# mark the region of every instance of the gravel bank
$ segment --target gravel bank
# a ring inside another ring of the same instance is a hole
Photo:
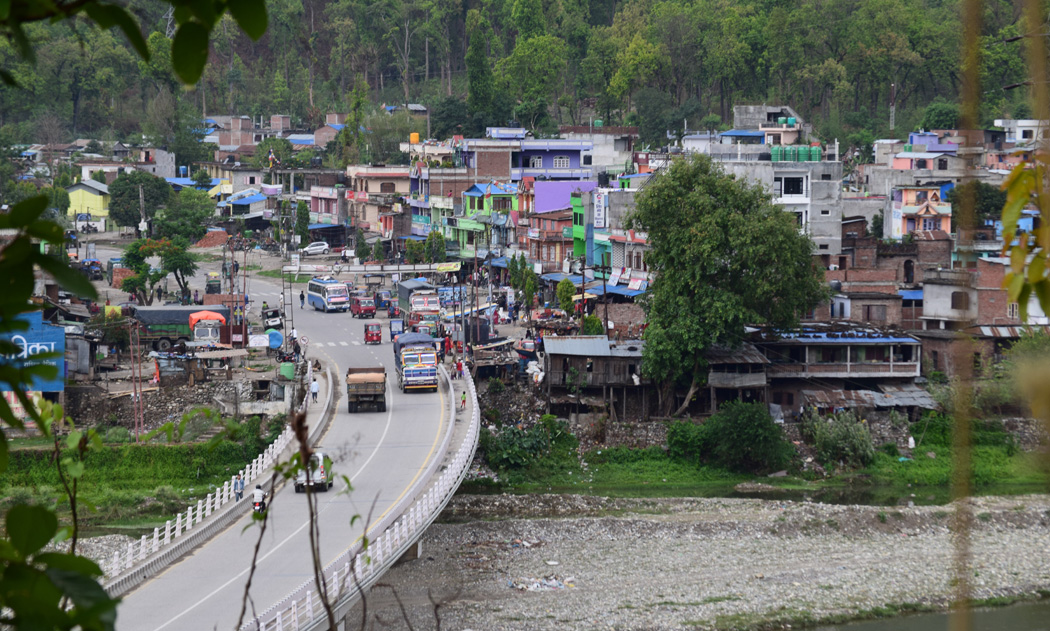
[[[577,496],[463,496],[455,498],[439,523],[431,527],[423,541],[424,557],[397,565],[369,598],[369,617],[408,629],[391,594],[394,589],[415,629],[435,629],[432,598],[440,604],[441,629],[506,630],[630,630],[746,628],[763,620],[848,614],[888,604],[915,603],[943,605],[951,592],[953,549],[949,528],[954,507],[867,507],[741,499],[610,500]],[[973,522],[971,576],[977,599],[1050,590],[1050,496],[983,497],[971,500]]]

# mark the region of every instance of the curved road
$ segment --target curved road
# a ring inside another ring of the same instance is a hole
[[[347,367],[386,365],[388,376],[388,407],[386,413],[363,412],[352,415],[346,411],[345,395],[333,404],[337,412],[319,445],[334,459],[337,476],[348,475],[354,489],[348,493],[340,476],[331,492],[318,494],[321,560],[327,565],[360,537],[364,525],[377,522],[410,490],[430,459],[442,456],[436,452],[447,417],[444,393],[402,393],[397,389],[392,350],[385,317],[378,318],[385,330],[382,345],[363,345],[363,321],[344,313],[322,313],[299,308],[295,299],[295,327],[310,340],[307,357],[325,359],[334,368],[338,389]],[[258,531],[247,515],[180,561],[128,594],[118,610],[117,628],[121,631],[190,631],[235,629]],[[309,551],[306,494],[296,494],[288,483],[273,498],[270,520],[259,553],[259,560],[249,595],[260,613],[312,576]],[[277,305],[279,289],[255,279],[251,293],[256,311],[263,300]],[[244,621],[252,619],[250,605]],[[362,517],[351,526],[353,516]]]

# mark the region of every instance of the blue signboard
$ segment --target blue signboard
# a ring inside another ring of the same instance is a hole
[[[52,379],[43,379],[35,377],[32,384],[28,385],[27,391],[58,392],[64,390],[65,376],[65,327],[43,323],[41,311],[19,314],[18,319],[27,322],[29,326],[28,330],[0,334],[0,338],[13,342],[21,350],[13,355],[0,356],[0,363],[17,365],[21,367],[43,364],[55,366],[59,373]],[[10,384],[0,382],[0,391],[12,389]],[[47,353],[55,354],[52,358],[41,359],[36,356]]]

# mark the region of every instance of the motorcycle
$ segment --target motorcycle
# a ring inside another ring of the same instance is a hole
[[[253,501],[253,511],[257,513],[263,513],[266,508],[265,500],[260,501]]]

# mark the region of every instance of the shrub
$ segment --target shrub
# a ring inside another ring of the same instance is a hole
[[[892,443],[885,443],[879,446],[879,451],[880,451],[892,457],[899,457],[900,453],[898,448],[896,444]]]
[[[603,326],[602,320],[598,317],[594,315],[587,315],[582,318],[581,325],[581,335],[602,335],[606,333]]]
[[[552,415],[544,415],[538,424],[526,431],[513,426],[504,427],[499,433],[481,432],[481,446],[484,450],[487,463],[495,470],[522,469],[539,464],[548,459],[557,460],[564,459],[572,454],[579,443],[569,430],[567,424]]]
[[[499,379],[495,377],[490,377],[488,381],[488,394],[493,395],[497,395],[503,392],[505,388],[503,382]]]
[[[826,466],[838,462],[849,468],[860,468],[868,465],[873,461],[875,452],[869,429],[865,423],[858,421],[855,414],[847,411],[835,414],[825,419],[813,414],[808,414],[803,418],[802,434],[815,445],[818,459]]]
[[[125,443],[130,442],[131,438],[130,432],[126,427],[110,427],[105,433],[104,438],[104,442],[109,443]]]
[[[784,468],[789,462],[794,450],[785,438],[782,429],[774,422],[764,404],[732,402],[726,404],[721,411],[710,418],[702,426],[694,426],[690,423],[675,423],[668,429],[668,441],[669,451],[672,456],[696,463],[704,462],[737,472],[753,473]]]
[[[952,415],[932,411],[926,413],[920,420],[911,426],[911,433],[921,445],[942,446],[948,447],[952,445],[955,428],[955,420]],[[975,446],[998,446],[1010,448],[1013,438],[998,421],[973,418],[971,422],[971,444]]]

